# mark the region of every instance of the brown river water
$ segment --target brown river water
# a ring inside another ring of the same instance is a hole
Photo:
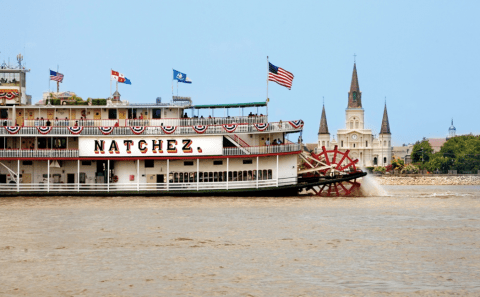
[[[386,195],[354,198],[281,197],[267,198],[187,198],[118,197],[104,198],[88,197],[0,198],[0,296],[452,296],[480,296],[480,186],[384,186]]]

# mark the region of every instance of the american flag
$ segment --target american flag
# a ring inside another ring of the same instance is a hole
[[[50,80],[53,80],[58,82],[62,82],[64,77],[64,75],[58,72],[57,72],[50,70]]]
[[[277,83],[290,89],[291,89],[292,84],[294,76],[292,73],[285,70],[272,64],[273,63],[269,63],[269,70],[268,79],[269,81],[273,81]]]

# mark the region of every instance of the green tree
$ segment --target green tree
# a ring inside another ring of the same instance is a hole
[[[413,147],[412,150],[412,154],[411,154],[413,162],[419,162],[421,161],[428,162],[433,153],[433,150],[430,144],[426,138],[424,137],[422,141],[417,141]]]
[[[464,135],[451,138],[443,145],[440,151],[440,154],[445,157],[453,159],[449,169],[457,170],[460,172],[475,171],[480,170],[480,137],[471,135]]]

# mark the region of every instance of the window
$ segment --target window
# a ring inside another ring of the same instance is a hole
[[[117,119],[117,110],[115,109],[109,109],[109,111],[108,115],[109,119]]]
[[[343,139],[341,142],[341,147],[345,146],[343,144]]]
[[[378,165],[378,161],[377,157],[374,157],[374,158],[373,162],[375,166]]]
[[[366,141],[365,147],[368,147],[368,141]]]
[[[194,164],[194,162],[192,161],[184,161],[184,166],[193,166]]]
[[[92,165],[92,161],[82,161],[81,164],[83,166],[88,166]]]
[[[387,159],[388,158],[384,157],[384,163],[387,163]]]
[[[246,160],[243,160],[243,164],[253,164],[253,161],[250,159]]]
[[[357,147],[356,146],[355,142],[353,145],[353,148]]]
[[[161,117],[161,109],[153,109],[152,112],[152,118],[155,119],[160,119]]]
[[[272,169],[268,170],[268,179],[272,179],[272,170],[270,170]]]
[[[325,141],[322,141],[322,146],[325,146]]]
[[[22,164],[27,166],[28,164],[29,166],[33,165],[33,161],[23,161]]]
[[[154,160],[145,160],[145,168],[153,168],[154,166]]]
[[[353,121],[350,121],[350,129],[353,129]]]
[[[384,146],[386,146],[386,141],[384,141]]]
[[[215,160],[217,161],[213,161],[213,165],[223,165],[223,161],[221,160]]]
[[[355,125],[356,129],[360,128],[359,127],[359,122],[357,121],[356,120]]]

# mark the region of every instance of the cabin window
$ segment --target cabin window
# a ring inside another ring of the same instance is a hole
[[[184,161],[184,166],[193,166],[194,164],[194,162],[192,161]]]
[[[1,109],[0,112],[0,119],[8,119],[8,109]]]
[[[252,159],[247,159],[249,160],[243,160],[243,164],[252,164],[253,163]]]
[[[209,182],[213,182],[214,181],[213,176],[213,172],[209,172]]]
[[[215,160],[217,161],[213,161],[213,165],[223,165],[223,161],[221,160]]]
[[[22,165],[29,166],[33,165],[33,161],[24,161],[23,160]]]
[[[152,109],[152,118],[155,119],[160,119],[161,117],[161,109]]]
[[[186,182],[184,183],[189,182],[189,174],[188,173],[184,173],[184,182]]]
[[[82,161],[81,164],[83,166],[91,166],[92,165],[92,161]]]
[[[128,119],[136,119],[137,117],[137,109],[128,109]]]
[[[108,112],[109,119],[114,120],[112,119],[117,119],[117,110],[115,109],[109,109],[109,114]]]
[[[154,168],[154,160],[145,160],[145,168]]]

